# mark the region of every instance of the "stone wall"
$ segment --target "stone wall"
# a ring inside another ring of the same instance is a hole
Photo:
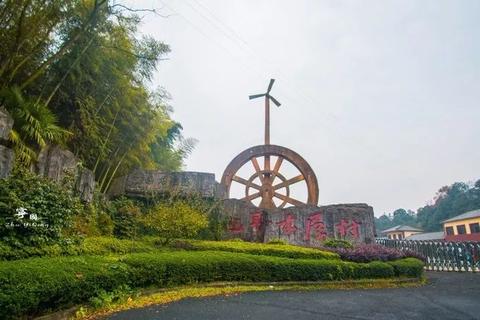
[[[37,174],[57,182],[61,182],[65,176],[69,173],[73,175],[75,180],[75,190],[81,199],[86,202],[92,202],[95,186],[95,180],[93,172],[90,170],[79,166],[79,161],[71,151],[62,148],[56,145],[48,145],[41,150],[35,167],[35,171]]]
[[[0,107],[0,140],[7,140],[12,129],[13,125],[13,119],[10,115],[5,109]]]
[[[228,222],[226,238],[240,238],[249,241],[267,242],[274,239],[281,239],[295,245],[317,246],[327,238],[344,239],[360,243],[373,243],[375,238],[374,219],[373,208],[365,204],[345,204],[321,206],[322,207],[312,206],[292,207],[284,209],[278,209],[262,210],[249,205],[243,201],[232,199],[224,200],[224,214]]]
[[[205,198],[222,198],[224,193],[221,187],[215,180],[215,175],[211,173],[193,172],[163,172],[155,170],[143,170],[137,169],[126,176],[117,178],[113,181],[108,193],[111,196],[125,195],[130,196],[139,196],[146,197],[161,194],[198,195]]]
[[[63,149],[57,145],[53,146],[49,145],[42,149],[38,157],[36,165],[36,173],[40,175],[51,179],[59,183],[65,176],[69,172],[73,174],[77,174],[77,165],[78,161],[72,152],[68,150]]]
[[[0,145],[0,179],[2,179],[8,177],[13,167],[14,159],[14,154],[13,150],[6,147],[2,145]]]

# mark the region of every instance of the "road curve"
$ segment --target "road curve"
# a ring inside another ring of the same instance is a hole
[[[222,296],[197,299],[187,299],[166,305],[155,305],[140,309],[128,310],[111,315],[108,319],[113,320],[140,319],[151,320],[155,319],[170,320],[198,320],[203,319],[228,320],[253,319],[257,320],[268,319],[280,320],[341,319],[455,319],[480,319],[480,274],[462,273],[428,272],[429,284],[418,288],[370,289],[338,290],[263,292],[255,292],[226,297]]]

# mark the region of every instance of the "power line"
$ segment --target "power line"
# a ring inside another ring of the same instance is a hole
[[[262,79],[265,77],[257,71],[255,68],[252,68],[246,64],[240,59],[239,59],[226,47],[219,41],[212,37],[211,37],[184,15],[182,14],[164,1],[160,0],[161,3],[170,10],[177,15],[183,19],[193,28],[207,39],[213,42],[214,43],[229,54],[234,59],[239,61],[243,66],[245,68],[256,73],[257,76]]]
[[[249,52],[248,54],[255,56],[258,59],[265,64],[270,66],[274,72],[282,76],[283,80],[287,82],[294,89],[290,90],[296,95],[300,94],[303,98],[316,105],[320,104],[317,100],[313,98],[309,95],[302,89],[297,87],[294,83],[289,80],[287,75],[279,68],[274,66],[269,63],[267,59],[260,55],[254,50],[251,47],[246,40],[241,37],[235,30],[216,15],[211,8],[208,7],[199,0],[193,0],[207,12],[221,25],[228,30],[234,35],[235,39],[223,30],[220,31],[225,35],[231,40],[235,42],[240,48],[245,50],[245,47]],[[204,19],[218,30],[218,26],[213,24],[211,19],[207,17],[202,13],[191,5],[190,3],[186,2],[192,9],[204,18]],[[336,120],[339,118],[337,116],[328,112],[322,112],[326,115]],[[237,44],[241,41],[241,45]]]

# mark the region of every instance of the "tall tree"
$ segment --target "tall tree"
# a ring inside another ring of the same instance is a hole
[[[102,190],[107,190],[113,178],[135,167],[177,170],[194,145],[193,141],[181,136],[181,125],[171,119],[170,109],[165,104],[163,91],[156,92],[149,89],[149,84],[158,63],[169,51],[169,46],[152,38],[138,35],[137,27],[140,21],[134,10],[109,0],[19,0],[15,1],[0,1],[0,93],[0,104],[10,110],[19,119],[17,128],[11,138],[31,161],[35,159],[35,154],[47,143],[63,142],[94,172]],[[31,120],[22,121],[22,115]]]

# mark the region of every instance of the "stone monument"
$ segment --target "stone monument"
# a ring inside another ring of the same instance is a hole
[[[346,239],[354,242],[373,243],[375,234],[373,208],[365,204],[345,204],[318,206],[318,197],[319,191],[316,175],[306,160],[294,151],[284,147],[270,144],[270,100],[278,107],[280,104],[270,93],[275,79],[271,79],[266,93],[253,95],[248,98],[252,99],[264,97],[265,113],[265,140],[264,145],[255,146],[243,151],[233,159],[224,171],[221,181],[227,198],[224,202],[224,214],[228,222],[227,238],[241,238],[245,240],[265,242],[274,239],[282,239],[293,244],[314,246],[320,245],[322,241],[328,238]],[[292,185],[304,184],[306,199],[295,199],[291,194]],[[230,199],[230,191],[234,182],[244,188],[245,195],[240,199]],[[289,179],[282,171],[282,165],[288,162],[299,172]],[[249,177],[242,177],[239,173],[243,167],[249,163],[254,170]]]

